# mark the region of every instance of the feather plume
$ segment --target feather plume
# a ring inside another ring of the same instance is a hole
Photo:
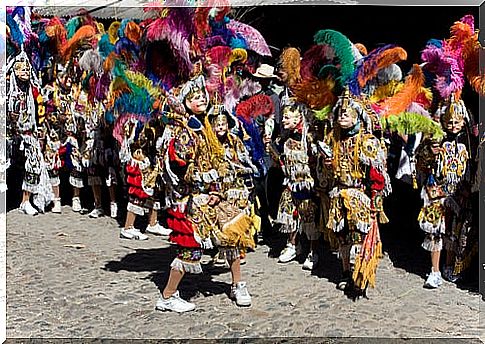
[[[125,28],[125,34],[126,38],[127,38],[134,43],[138,44],[140,39],[142,35],[142,31],[139,25],[132,21],[131,21],[129,22],[128,22]]]
[[[151,97],[157,99],[161,97],[164,93],[162,89],[154,85],[153,82],[141,73],[137,72],[130,71],[126,71],[126,75],[127,79],[133,83],[135,85],[147,91],[147,92],[150,96]]]
[[[133,59],[138,59],[138,58],[140,51],[139,47],[132,41],[125,37],[122,37],[116,42],[115,47],[115,53],[119,56],[123,56],[127,57],[127,61],[131,61]]]
[[[361,54],[363,56],[367,55],[368,53],[368,51],[364,44],[359,43],[355,43],[354,45]]]
[[[109,91],[109,87],[111,82],[110,73],[104,72],[99,79],[96,86],[96,90],[95,95],[96,99],[101,100],[99,101],[106,99],[106,97]]]
[[[300,52],[297,48],[289,47],[284,49],[281,55],[280,55],[278,63],[281,69],[287,73],[287,82],[290,87],[295,84],[301,81],[300,69],[301,67],[301,59]]]
[[[331,63],[335,57],[335,53],[333,49],[329,46],[325,45],[314,45],[304,53],[301,62],[301,68],[300,72],[303,79],[310,79],[316,76],[320,70],[322,66],[326,65]]]
[[[130,19],[126,18],[121,21],[120,26],[118,30],[118,37],[121,38],[126,37],[125,34],[125,29],[127,25],[130,21]]]
[[[348,38],[344,35],[338,31],[332,30],[326,29],[328,30],[321,30],[316,33],[314,37],[314,43],[321,45],[328,45],[334,49],[336,58],[338,59],[338,64],[340,65],[341,79],[341,85],[345,85],[352,77],[354,72],[354,57],[352,48],[352,44]]]
[[[122,94],[131,92],[131,90],[127,83],[128,82],[121,77],[115,77],[112,81],[110,87],[110,93],[113,99],[119,98]]]
[[[147,41],[161,41],[166,40],[170,46],[179,68],[183,68],[183,70],[192,70],[193,66],[190,56],[191,52],[191,45],[188,39],[189,39],[188,32],[181,29],[177,24],[170,20],[159,18],[147,27]]]
[[[334,93],[335,85],[335,81],[330,79],[320,80],[316,78],[312,78],[304,80],[300,83],[296,84],[292,89],[298,101],[307,104],[310,109],[315,110],[319,110],[323,108],[328,105],[334,105],[337,99]]]
[[[370,99],[371,103],[377,103],[383,100],[384,99],[394,96],[401,88],[402,90],[403,83],[397,80],[390,80],[390,81],[383,85],[377,87],[372,94],[369,99]]]
[[[67,35],[67,39],[69,40],[73,37],[77,30],[80,26],[81,25],[81,21],[79,17],[73,17],[67,22],[65,26]]]
[[[109,35],[104,33],[98,43],[98,50],[100,54],[104,59],[108,57],[110,53],[114,51],[114,45],[110,42]]]
[[[231,56],[232,51],[230,47],[224,46],[217,46],[212,48],[207,51],[206,56],[207,63],[211,64],[215,64],[221,67],[226,67],[229,63],[229,59]]]
[[[79,60],[79,65],[81,69],[87,71],[91,71],[97,74],[99,74],[102,70],[102,61],[101,57],[98,52],[92,49],[85,51]]]
[[[364,87],[368,81],[376,77],[380,69],[384,68],[403,60],[407,59],[407,54],[405,50],[400,47],[397,47],[393,45],[386,45],[372,51],[365,57],[363,59],[355,71],[355,75],[360,88]]]
[[[440,139],[443,138],[444,134],[440,124],[436,122],[429,118],[417,113],[404,112],[394,115],[392,115],[386,118],[381,118],[381,123],[383,128],[387,128],[392,131],[398,132],[400,134],[408,134],[406,135],[421,133],[429,135],[436,139]]]
[[[31,37],[33,34],[31,20],[31,11],[30,7],[23,7],[19,6],[14,9],[11,15],[14,20],[17,24],[19,29],[22,33],[24,37],[24,41],[26,42],[30,41]]]
[[[67,33],[64,26],[61,21],[59,17],[53,17],[48,23],[45,29],[45,31],[48,37],[56,39],[55,40],[57,49],[57,53],[61,51],[63,46],[67,45]]]
[[[246,62],[248,58],[248,54],[246,50],[241,48],[236,48],[231,51],[230,59],[229,57],[228,65],[230,65],[235,62],[244,63]]]
[[[10,30],[10,40],[20,48],[20,47],[24,42],[24,36],[22,32],[20,30],[17,23],[16,22],[12,17],[11,15],[7,14],[6,17],[6,21],[8,26]]]
[[[483,48],[478,40],[478,35],[476,34],[465,43],[463,51],[463,55],[465,63],[464,72],[471,86],[475,92],[482,96],[485,96],[485,80],[484,69],[480,70],[480,59],[485,59],[485,49]]]
[[[71,56],[76,49],[78,45],[82,40],[89,39],[93,38],[95,34],[95,29],[91,26],[82,26],[67,43],[63,48],[62,46],[61,55],[65,61],[69,60]]]
[[[115,21],[111,23],[108,29],[108,35],[110,43],[114,45],[116,42],[118,38],[118,31],[120,27],[121,23],[119,21]]]
[[[449,56],[444,56],[443,62],[448,66],[447,72],[437,76],[436,79],[435,87],[438,92],[443,99],[447,99],[452,93],[459,91],[463,88],[464,84],[464,78],[462,68],[459,61],[454,57]]]
[[[401,90],[395,95],[385,100],[382,106],[383,112],[379,115],[386,117],[393,115],[398,114],[402,112],[414,101],[421,91],[424,83],[424,75],[418,64],[414,64],[410,73],[406,78],[405,82]]]
[[[255,118],[259,116],[267,116],[271,115],[274,111],[274,105],[272,99],[268,96],[263,94],[259,94],[253,96],[246,100],[239,103],[236,107],[236,116],[243,118],[248,122]]]

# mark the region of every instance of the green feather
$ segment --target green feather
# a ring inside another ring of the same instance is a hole
[[[325,30],[321,30],[316,33],[314,37],[314,42],[317,44],[322,45],[326,44],[333,48],[334,51],[340,65],[341,78],[340,82],[344,85],[349,82],[353,75],[355,67],[354,62],[354,57],[350,40],[346,36],[339,32],[334,30],[327,29]]]
[[[381,118],[381,121],[383,128],[387,128],[400,134],[414,134],[421,133],[425,134],[430,135],[435,139],[439,139],[443,138],[444,134],[440,124],[420,114],[414,113],[404,112],[397,115],[392,115],[386,118]]]
[[[67,33],[67,39],[71,39],[77,30],[80,26],[81,22],[79,17],[73,17],[67,22],[65,26]]]
[[[323,108],[319,110],[313,110],[314,115],[315,119],[319,121],[323,121],[327,119],[328,116],[331,111],[332,107],[329,105],[328,105]]]

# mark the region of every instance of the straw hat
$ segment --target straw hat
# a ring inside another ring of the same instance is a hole
[[[274,67],[267,64],[261,64],[261,66],[257,68],[256,72],[253,74],[252,75],[258,78],[274,78],[278,77],[274,74],[275,69]]]

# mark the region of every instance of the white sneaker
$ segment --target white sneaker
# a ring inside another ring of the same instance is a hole
[[[110,209],[110,214],[111,218],[116,218],[117,216],[118,211],[117,204],[115,202],[111,202]]]
[[[172,311],[180,313],[194,310],[196,306],[192,303],[186,301],[180,298],[178,290],[174,294],[167,299],[163,298],[163,296],[160,296],[156,304],[156,310],[164,311],[169,310],[167,311]]]
[[[154,226],[147,225],[146,232],[157,235],[166,236],[166,237],[169,236],[172,231],[173,230],[164,227],[157,222]]]
[[[148,236],[140,232],[140,230],[132,227],[127,229],[122,228],[120,231],[120,238],[132,239],[139,240],[147,240],[148,238]]]
[[[306,270],[313,270],[314,266],[316,266],[316,265],[318,261],[318,256],[316,253],[312,252],[310,252],[303,265],[302,268]]]
[[[26,201],[21,204],[19,210],[25,214],[34,216],[38,214],[38,211],[31,205],[30,201]]]
[[[61,199],[59,198],[57,198],[53,200],[53,202],[54,204],[52,209],[51,210],[52,213],[62,213],[61,203]]]
[[[79,197],[73,197],[72,202],[72,210],[75,212],[80,212],[82,209],[80,199]]]
[[[91,218],[97,218],[104,215],[104,213],[103,209],[99,208],[96,208],[94,209],[87,215]]]
[[[246,282],[238,282],[235,286],[231,286],[231,289],[230,298],[235,300],[236,301],[236,305],[241,306],[250,306],[251,304],[251,297],[247,289]]]
[[[425,288],[435,289],[441,286],[443,282],[442,280],[441,273],[439,272],[434,272],[432,271],[429,275],[424,285]]]
[[[279,262],[284,263],[290,262],[291,261],[296,258],[296,250],[295,245],[293,245],[289,243],[285,249],[283,251],[279,257]]]

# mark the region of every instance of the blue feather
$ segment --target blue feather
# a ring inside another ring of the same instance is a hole
[[[130,52],[135,56],[132,57],[138,57],[139,51],[139,47],[127,38],[126,37],[122,37],[116,42],[115,47],[115,53],[119,55],[120,55],[123,50]]]
[[[6,18],[7,20],[7,24],[10,28],[10,33],[11,41],[20,47],[24,42],[25,38],[23,34],[20,30],[17,24],[11,15],[7,14]]]
[[[232,37],[229,42],[229,46],[233,49],[237,48],[248,49],[248,45],[246,41],[241,34],[237,34],[236,37]]]
[[[108,124],[113,124],[115,121],[114,114],[112,110],[109,110],[105,112],[105,119]]]
[[[443,41],[441,40],[435,39],[431,39],[429,40],[428,40],[426,44],[427,46],[430,45],[440,48],[444,47],[443,46]]]
[[[67,33],[67,39],[71,39],[72,37],[80,26],[81,22],[79,17],[73,17],[67,22],[65,26]]]
[[[118,34],[119,38],[121,38],[125,37],[125,29],[127,25],[131,20],[132,19],[126,19],[126,18],[122,20],[120,26],[118,30]]]
[[[11,14],[12,18],[16,18],[15,17],[17,14],[20,18],[24,19],[25,15],[25,11],[24,7],[20,6],[17,6]]]
[[[110,42],[108,34],[103,34],[98,44],[98,50],[100,54],[101,57],[106,58],[109,54],[115,50],[115,46]]]

